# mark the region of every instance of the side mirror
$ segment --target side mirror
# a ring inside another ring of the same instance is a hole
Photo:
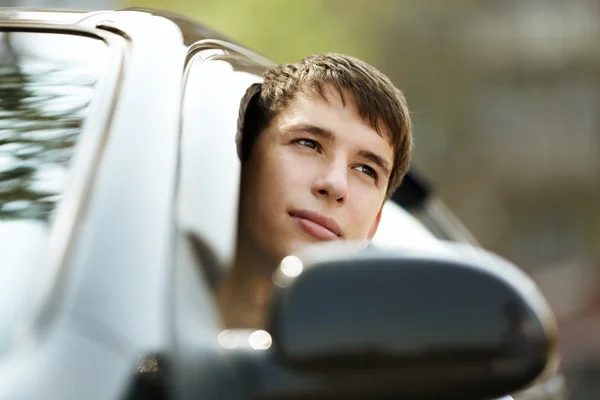
[[[274,300],[272,318],[269,330],[273,340],[273,355],[286,368],[310,377],[311,388],[304,388],[302,398],[346,398],[475,399],[496,398],[522,389],[533,382],[554,372],[558,366],[557,338],[554,318],[545,300],[531,279],[512,264],[483,250],[449,243],[446,248],[436,253],[419,250],[349,252],[347,247],[325,247],[307,257],[287,257],[276,275],[276,281],[283,287]],[[287,398],[280,385],[277,393]]]

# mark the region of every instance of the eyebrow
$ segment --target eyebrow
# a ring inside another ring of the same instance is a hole
[[[332,130],[312,124],[307,124],[301,123],[290,126],[287,130],[291,132],[300,132],[309,133],[315,136],[320,137],[332,143],[335,143],[336,137]]]
[[[320,137],[332,143],[335,143],[336,139],[334,132],[330,129],[311,124],[300,123],[290,126],[286,131],[293,132],[302,132],[311,134],[315,136]],[[389,163],[382,157],[369,150],[359,150],[359,156],[370,161],[378,166],[383,171],[386,176],[390,176],[390,170]]]
[[[384,173],[387,176],[391,175],[390,174],[390,168],[388,162],[384,159],[378,155],[370,151],[366,150],[361,150],[358,155],[372,162],[378,166]]]

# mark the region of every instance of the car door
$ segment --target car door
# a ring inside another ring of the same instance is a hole
[[[11,12],[10,18],[0,14],[0,298],[0,398],[31,398],[43,395],[50,398],[60,392],[79,397],[91,392],[108,394],[118,391],[119,369],[115,368],[93,384],[67,386],[66,381],[92,376],[90,367],[84,368],[79,361],[94,358],[97,365],[118,366],[118,357],[87,338],[67,329],[49,329],[63,314],[57,306],[64,283],[67,260],[87,205],[94,168],[102,154],[102,143],[106,135],[113,103],[106,101],[114,95],[119,80],[123,43],[118,37],[102,30],[73,25],[63,21],[56,23],[57,15],[49,14],[47,19],[35,13]]]
[[[9,343],[0,356],[0,398],[122,398],[126,391],[137,397],[139,386],[135,375],[156,376],[156,360],[172,348],[171,321],[174,222],[172,212],[178,153],[182,72],[187,48],[180,31],[171,21],[138,13],[97,13],[91,14],[0,11],[0,31],[29,36],[1,53],[9,67],[0,104],[3,108],[0,136],[2,165],[0,183],[1,225],[6,228],[0,241],[3,246],[8,238],[12,253],[24,256],[8,260],[15,278],[7,281],[5,295],[23,290],[22,305],[12,310],[5,327]],[[39,73],[24,77],[14,72],[15,66]],[[86,76],[85,70],[107,69],[104,74]],[[2,274],[5,270],[8,252],[1,253]],[[15,302],[5,302],[0,311],[11,310]]]

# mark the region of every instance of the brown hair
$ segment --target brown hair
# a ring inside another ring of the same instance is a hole
[[[358,59],[345,55],[329,53],[309,56],[295,64],[283,64],[266,71],[263,84],[257,84],[249,88],[240,108],[240,157],[243,163],[250,156],[252,147],[259,134],[268,127],[273,118],[287,106],[300,94],[317,94],[326,100],[325,90],[328,85],[332,85],[339,92],[342,102],[346,105],[345,94],[352,96],[361,118],[382,135],[381,123],[389,133],[394,153],[393,166],[386,194],[386,200],[400,184],[409,167],[412,148],[411,126],[410,117],[405,98],[400,90],[395,87],[388,77],[372,66]]]

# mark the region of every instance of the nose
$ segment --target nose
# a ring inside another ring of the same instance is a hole
[[[348,194],[348,170],[345,162],[332,162],[323,166],[323,168],[313,183],[312,191],[314,196],[325,200],[329,202],[334,202],[340,205],[344,204],[347,200]]]

